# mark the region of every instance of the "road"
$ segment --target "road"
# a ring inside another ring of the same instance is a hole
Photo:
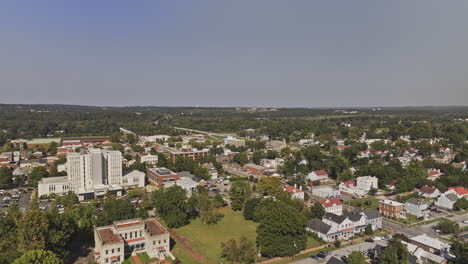
[[[328,256],[324,259],[314,260],[316,259],[309,258],[301,260],[295,262],[291,262],[291,263],[296,264],[322,264],[327,262],[333,256],[338,258],[339,259],[343,256],[348,256],[351,252],[356,251],[365,251],[374,248],[378,245],[383,246],[383,247],[387,246],[387,241],[385,240],[381,240],[383,241],[373,242],[365,242],[341,248],[334,251]]]
[[[179,130],[186,131],[194,133],[204,134],[211,137],[212,138],[216,140],[218,140],[220,139],[216,137],[223,137],[231,134],[222,134],[209,132],[193,129],[178,127],[173,127],[174,129]]]
[[[438,233],[436,233],[434,227],[439,223],[437,222],[429,223],[429,224],[411,227],[408,227],[404,225],[395,223],[388,220],[384,218],[383,223],[383,227],[390,229],[395,233],[403,234],[409,237],[417,236],[422,234],[426,234],[433,237],[440,237]],[[465,220],[468,220],[468,213],[461,215],[456,215],[452,217],[446,218],[459,223]],[[459,224],[462,226],[465,224]]]

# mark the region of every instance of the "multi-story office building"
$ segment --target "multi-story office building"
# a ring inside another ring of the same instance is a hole
[[[122,189],[130,182],[134,185],[133,181],[125,181],[122,175],[122,154],[118,151],[112,151],[97,149],[93,149],[84,154],[76,153],[68,153],[67,158],[67,171],[66,182],[68,182],[69,188],[60,187],[65,185],[65,177],[54,177],[41,180],[38,187],[39,196],[46,195],[53,193],[57,194],[61,194],[69,190],[74,191],[78,196],[80,200],[86,200],[104,196],[108,191],[117,195],[121,195]],[[138,181],[144,184],[144,177]],[[136,177],[132,173],[127,177]]]

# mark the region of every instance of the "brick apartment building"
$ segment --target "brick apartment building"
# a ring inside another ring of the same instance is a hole
[[[390,218],[399,219],[402,217],[404,208],[404,204],[395,201],[389,200],[382,200],[384,201],[380,201],[379,210],[380,214],[386,217]]]

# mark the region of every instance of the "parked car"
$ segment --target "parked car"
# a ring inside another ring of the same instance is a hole
[[[464,220],[463,222],[464,224],[468,224],[468,220]]]
[[[39,206],[39,211],[46,211],[46,207],[45,206],[41,206],[40,208]]]

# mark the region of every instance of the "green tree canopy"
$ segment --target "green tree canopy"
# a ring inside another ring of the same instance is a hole
[[[307,239],[305,228],[307,224],[306,218],[297,210],[293,207],[280,200],[274,200],[276,201],[271,201],[263,208],[259,218],[260,223],[257,229],[257,246],[263,256],[270,257],[277,257],[292,256],[305,248]]]
[[[249,183],[245,181],[236,181],[231,184],[230,190],[229,188],[229,193],[231,201],[231,206],[233,210],[238,211],[242,210],[246,201],[250,198],[251,194],[251,189]]]
[[[64,264],[63,260],[51,251],[43,250],[32,250],[25,252],[22,256],[14,261],[13,264],[45,264],[43,263],[52,264]]]
[[[347,263],[350,264],[365,264],[366,262],[365,257],[361,252],[357,251],[353,251],[348,257],[347,259]]]

